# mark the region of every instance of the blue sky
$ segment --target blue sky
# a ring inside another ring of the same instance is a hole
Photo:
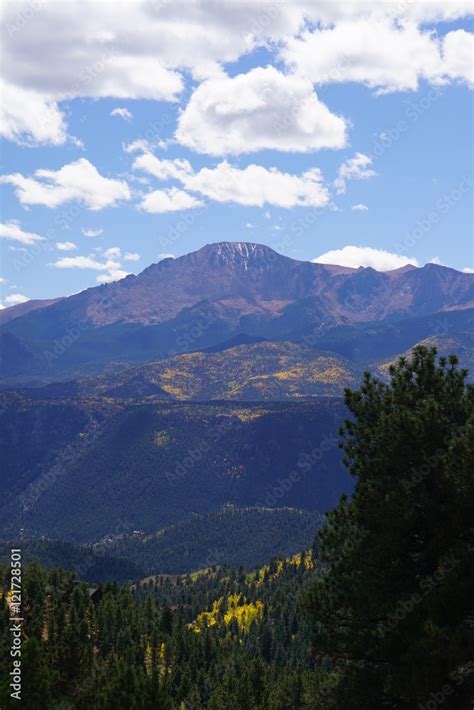
[[[332,17],[324,4],[255,4],[234,16],[240,5],[230,0],[225,8],[214,3],[194,3],[186,22],[176,3],[155,2],[151,17],[146,3],[134,2],[110,16],[111,4],[92,2],[84,13],[76,3],[42,3],[32,12],[22,2],[7,4],[3,30],[8,68],[1,79],[6,106],[0,123],[3,140],[1,163],[2,227],[0,235],[3,307],[31,298],[55,298],[138,272],[165,254],[181,255],[214,241],[260,241],[294,258],[388,269],[410,262],[421,266],[431,260],[459,269],[474,269],[472,194],[472,24],[467,3],[373,3],[358,3],[350,12],[336,2]],[[189,39],[188,52],[176,38]]]

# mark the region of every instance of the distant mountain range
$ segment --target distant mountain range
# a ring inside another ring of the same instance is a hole
[[[410,266],[390,272],[378,272],[371,268],[354,269],[293,260],[259,244],[224,242],[210,245],[177,259],[166,259],[118,282],[91,288],[76,295],[51,301],[33,301],[6,309],[0,315],[0,382],[3,387],[29,384],[35,386],[60,381],[77,381],[99,373],[111,375],[137,365],[155,363],[121,376],[113,376],[108,383],[78,385],[79,390],[116,392],[117,396],[155,396],[167,398],[260,398],[280,398],[326,393],[352,382],[366,366],[383,371],[384,361],[397,356],[422,340],[433,339],[441,345],[462,342],[471,360],[474,317],[474,275],[430,263],[420,269]],[[201,352],[187,358],[179,354]],[[214,372],[218,386],[211,386]]]

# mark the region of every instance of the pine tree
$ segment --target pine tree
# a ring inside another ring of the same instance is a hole
[[[42,651],[42,646],[35,636],[24,641],[22,652],[22,687],[21,691],[22,695],[21,705],[30,710],[50,710],[53,704],[53,684],[55,673],[47,667],[45,657]]]
[[[402,359],[390,369],[390,384],[385,384],[367,374],[360,391],[346,391],[346,403],[353,416],[342,429],[345,462],[356,481],[353,499],[343,497],[320,535],[320,573],[306,595],[305,604],[312,620],[314,652],[322,667],[327,664],[331,672],[320,686],[313,701],[335,708],[414,708],[427,703],[446,686],[445,708],[471,708],[473,674],[468,663],[474,657],[472,611],[473,598],[474,444],[474,388],[466,384],[466,371],[458,369],[456,357],[437,361],[435,350],[418,347],[410,360]]]

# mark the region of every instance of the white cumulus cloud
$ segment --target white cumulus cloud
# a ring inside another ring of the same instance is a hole
[[[444,64],[443,69],[446,76],[452,79],[463,81],[474,88],[474,34],[461,29],[450,32],[443,38],[443,52]]]
[[[121,257],[121,251],[120,247],[111,247],[104,251],[104,256],[108,259],[120,259]]]
[[[254,68],[250,72],[231,77],[224,75],[209,79],[198,86],[179,118],[176,139],[182,144],[198,152],[214,155],[223,155],[249,153],[265,149],[292,152],[307,152],[327,148],[339,149],[345,147],[347,125],[345,119],[332,113],[318,98],[310,81],[304,77],[284,74],[272,66]]]
[[[21,229],[20,225],[16,222],[10,221],[5,223],[0,223],[0,237],[8,240],[15,241],[28,245],[33,244],[38,241],[44,241],[43,237],[33,232],[27,232]]]
[[[122,107],[117,107],[111,111],[111,116],[117,116],[122,118],[127,121],[128,121],[132,120],[133,116],[131,112],[126,108]]]
[[[382,93],[397,91],[416,90],[421,79],[436,84],[448,79],[464,79],[468,70],[467,37],[461,36],[446,37],[445,45],[433,29],[420,28],[418,20],[406,18],[401,22],[389,12],[384,12],[389,3],[380,3],[381,12],[367,15],[359,11],[356,16],[344,18],[330,26],[320,26],[315,29],[306,30],[298,36],[291,37],[281,51],[282,58],[295,70],[307,77],[316,84],[326,84],[346,82],[362,83]]]
[[[5,297],[4,302],[7,306],[11,306],[16,305],[23,303],[24,303],[30,300],[29,297],[26,296],[22,294],[16,293],[17,294],[12,294]]]
[[[100,236],[103,232],[102,228],[93,229],[87,228],[82,228],[82,234],[86,237],[92,238]]]
[[[96,279],[97,283],[105,284],[120,280],[124,278],[130,273],[122,269],[111,269],[105,274],[98,275]]]
[[[161,180],[175,179],[184,180],[186,176],[192,174],[193,170],[188,160],[182,159],[171,160],[158,158],[150,152],[144,152],[133,161],[132,168],[135,170],[141,170]]]
[[[243,169],[235,167],[225,160],[213,168],[203,168],[197,173],[184,179],[185,186],[188,190],[195,191],[215,201],[224,203],[231,202],[248,206],[263,206],[267,204],[287,208],[298,206],[323,207],[329,203],[329,193],[323,182],[320,171],[315,168],[298,175],[281,172],[274,168],[268,169],[259,165],[252,164]]]
[[[372,166],[372,161],[370,157],[362,153],[358,152],[355,156],[342,163],[338,171],[338,176],[334,182],[337,194],[341,194],[345,192],[347,180],[362,180],[376,175],[376,173],[371,166]]]
[[[96,271],[100,272],[96,279],[97,283],[110,283],[122,279],[129,275],[129,272],[124,270],[121,263],[122,257],[121,249],[118,247],[111,247],[103,252],[103,261],[99,260],[101,256],[83,256],[63,257],[57,260],[52,264],[55,268],[64,269],[75,269]],[[127,259],[127,253],[124,258]],[[139,256],[133,254],[131,256]]]
[[[195,192],[214,201],[223,203],[230,202],[247,206],[262,206],[266,204],[289,208],[297,206],[320,207],[326,206],[329,201],[329,193],[319,169],[313,168],[299,175],[281,172],[275,168],[267,168],[253,163],[242,169],[234,166],[227,161],[223,161],[213,168],[203,168],[195,174],[187,161],[170,161],[158,159],[148,152],[135,160],[132,167],[146,171],[162,180],[175,177],[188,192],[174,188],[154,191],[145,196],[141,204],[142,209],[151,212],[160,212],[199,206],[189,192]]]
[[[352,211],[368,211],[368,206],[362,203],[357,203],[359,204],[356,204],[351,207]]]
[[[76,256],[72,257],[62,257],[53,263],[55,267],[61,269],[89,269],[101,271],[105,269],[106,265],[96,260],[95,258],[87,256]]]
[[[0,129],[6,138],[20,142],[62,144],[68,139],[61,102],[81,97],[127,99],[147,99],[175,101],[183,89],[183,81],[179,72],[169,66],[165,53],[157,50],[156,37],[165,35],[177,45],[178,30],[166,32],[166,21],[151,18],[154,13],[141,2],[126,3],[117,8],[107,2],[97,3],[92,0],[70,0],[66,3],[19,1],[12,3],[3,3],[2,66],[6,88],[4,94],[9,100],[2,99],[4,117],[0,124]]]
[[[141,256],[137,253],[126,252],[123,257],[124,261],[135,262],[139,261],[140,257]]]
[[[414,258],[389,252],[385,250],[358,246],[348,245],[340,249],[329,251],[312,260],[314,263],[331,264],[354,268],[365,267],[371,267],[378,271],[388,271],[400,268],[409,264],[415,266],[419,266],[418,261]]]
[[[3,138],[28,145],[44,144],[59,145],[65,143],[67,136],[67,130],[64,118],[57,104],[53,99],[34,90],[28,90],[16,85],[0,81],[0,134]]]
[[[61,251],[71,251],[77,249],[77,245],[74,243],[70,241],[65,241],[67,242],[56,242],[56,248]]]
[[[140,204],[140,208],[145,211],[153,214],[180,211],[203,206],[203,202],[183,190],[174,187],[168,189],[152,191],[144,196]]]
[[[125,181],[103,177],[87,159],[82,158],[64,166],[57,171],[44,169],[35,170],[34,177],[26,177],[19,173],[0,176],[0,182],[11,184],[15,186],[15,194],[23,205],[42,205],[53,208],[72,201],[79,202],[91,210],[98,210],[116,205],[120,200],[129,200],[131,196],[129,188]]]

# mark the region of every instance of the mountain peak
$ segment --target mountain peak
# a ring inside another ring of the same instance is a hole
[[[199,252],[215,254],[221,256],[239,257],[245,259],[255,256],[259,257],[259,256],[278,253],[266,245],[251,242],[239,241],[223,241],[221,242],[210,243],[201,248]]]
[[[217,253],[238,253],[242,255],[247,255],[259,252],[273,252],[274,250],[270,247],[263,244],[243,241],[223,241],[221,242],[215,242],[206,244],[200,251],[211,251]]]
[[[289,258],[279,254],[268,246],[261,244],[251,242],[237,241],[235,242],[227,241],[213,243],[207,244],[195,253],[197,258],[204,257],[214,263],[222,264],[234,268],[247,270],[250,266],[255,267],[260,267],[274,263],[278,260],[283,261],[289,261]]]

